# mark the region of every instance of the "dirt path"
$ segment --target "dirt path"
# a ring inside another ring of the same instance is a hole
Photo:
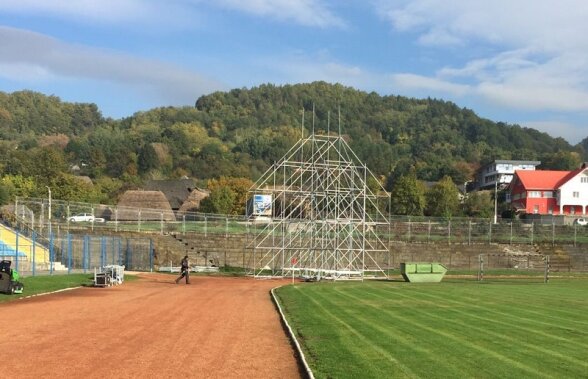
[[[240,278],[192,277],[192,285],[173,284],[173,276],[158,274],[142,274],[140,280],[109,288],[84,288],[7,303],[0,304],[0,344],[3,372],[13,378],[34,377],[90,378],[173,377],[225,378],[300,378],[294,352],[282,328],[268,291],[281,283]]]

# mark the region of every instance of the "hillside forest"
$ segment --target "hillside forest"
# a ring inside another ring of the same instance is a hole
[[[70,201],[115,204],[124,190],[141,188],[145,180],[193,177],[202,188],[210,187],[212,201],[202,202],[205,211],[239,213],[245,208],[219,204],[218,198],[238,199],[242,196],[225,196],[239,193],[256,179],[301,138],[303,111],[305,136],[314,128],[316,134],[341,132],[350,146],[392,196],[393,214],[462,215],[486,217],[493,212],[493,194],[478,193],[461,203],[453,200],[457,187],[473,179],[475,169],[495,159],[540,160],[542,164],[539,169],[572,170],[588,159],[588,137],[575,146],[536,130],[480,118],[471,110],[437,99],[417,99],[364,92],[337,84],[315,83],[279,86],[267,84],[252,88],[217,92],[198,98],[193,106],[159,108],[138,112],[127,118],[115,119],[104,117],[95,104],[63,102],[57,97],[29,91],[0,93],[0,204],[10,203],[16,197],[47,197],[47,187],[53,189],[53,198]],[[445,195],[451,204],[438,204]]]

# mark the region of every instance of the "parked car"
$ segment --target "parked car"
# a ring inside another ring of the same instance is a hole
[[[584,218],[579,218],[575,220],[575,223],[578,225],[584,226],[588,225],[588,219]]]
[[[102,218],[97,218],[92,215],[93,214],[87,213],[82,213],[70,217],[68,220],[71,222],[103,222],[106,221]]]

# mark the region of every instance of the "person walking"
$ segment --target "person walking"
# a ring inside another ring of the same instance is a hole
[[[181,274],[175,281],[177,285],[181,279],[185,277],[186,284],[190,284],[189,277],[189,272],[190,270],[188,256],[187,254],[182,260],[181,263]]]

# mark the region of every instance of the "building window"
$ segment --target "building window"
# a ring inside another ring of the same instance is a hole
[[[553,192],[551,191],[544,191],[543,193],[543,197],[546,198],[553,198]]]
[[[533,212],[534,214],[538,214],[539,212],[539,205],[534,205]]]
[[[581,183],[588,183],[588,177],[584,176],[585,177],[581,177]]]
[[[529,191],[528,196],[530,198],[540,198],[541,196],[541,192],[539,191]]]
[[[573,198],[578,198],[580,197],[579,192],[575,191],[573,193]]]

